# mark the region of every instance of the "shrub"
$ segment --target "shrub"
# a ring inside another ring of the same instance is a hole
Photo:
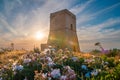
[[[115,48],[116,49],[109,50],[111,51],[107,54],[105,54],[109,57],[115,57],[119,52],[119,50]]]

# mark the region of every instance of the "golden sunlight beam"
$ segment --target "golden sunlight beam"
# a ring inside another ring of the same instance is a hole
[[[45,36],[46,35],[42,32],[39,31],[35,33],[35,38],[38,40],[40,40],[44,38]]]

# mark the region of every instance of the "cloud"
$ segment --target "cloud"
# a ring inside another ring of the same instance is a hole
[[[83,12],[87,7],[88,9],[89,4],[90,6],[91,4],[94,0],[89,0],[83,4],[79,4],[70,9],[70,11],[77,15],[77,14]]]
[[[17,33],[9,23],[5,20],[4,16],[1,16],[0,14],[0,22],[2,29],[7,29],[7,30],[11,32],[9,33],[12,33],[14,35],[18,34]],[[6,32],[6,31],[5,30],[5,32]]]
[[[20,5],[22,5],[22,1],[20,0],[14,0],[8,1],[10,0],[4,0],[4,10],[6,15],[9,16],[11,15],[13,9]]]
[[[102,29],[110,27],[116,24],[120,24],[120,17],[117,18],[113,19],[115,18],[111,18],[102,23],[95,25],[91,25],[93,26],[88,28],[90,31],[92,29],[93,30],[100,31]]]
[[[23,5],[22,1],[20,0],[16,0],[16,2],[17,2],[21,5]]]
[[[23,35],[27,34],[31,35],[36,31],[40,31],[38,30],[46,32],[48,35],[49,31],[49,27],[48,29],[49,25],[49,17],[51,12],[56,12],[54,11],[60,10],[65,8],[69,8],[70,6],[70,4],[72,0],[69,1],[70,2],[69,3],[67,1],[65,0],[62,1],[62,2],[58,0],[54,1],[56,0],[48,1],[50,0],[47,0],[43,3],[45,4],[40,5],[40,8],[39,6],[35,9],[31,9],[31,10],[30,12],[26,14],[22,13],[17,14],[15,18],[12,22],[13,22],[12,24],[18,33],[19,31],[21,35]],[[57,4],[60,3],[62,4]],[[66,3],[67,3],[68,3],[67,5]]]
[[[99,11],[98,11],[92,15],[91,16],[93,17],[98,15],[103,14],[112,10],[118,6],[120,5],[120,1],[119,3],[113,4],[113,5],[103,9]]]
[[[40,42],[43,42],[44,43],[47,39],[49,31],[49,16],[51,12],[54,12],[58,10],[62,9],[66,7],[67,8],[69,8],[69,3],[65,0],[62,1],[62,2],[58,0],[58,1],[51,0],[53,1],[46,0],[43,5],[38,6],[34,9],[35,8],[30,8],[30,11],[29,12],[25,14],[25,13],[21,11],[22,12],[13,13],[15,14],[14,18],[10,21],[12,23],[8,23],[8,21],[7,20],[9,15],[7,16],[6,16],[2,14],[2,19],[0,16],[0,23],[1,23],[3,27],[2,28],[6,29],[10,32],[9,33],[4,31],[3,29],[4,33],[1,33],[5,35],[2,39],[7,40],[8,37],[8,41],[6,41],[6,44],[12,41],[13,42],[14,42],[18,45],[24,45],[26,42],[26,46],[28,44],[37,42],[39,46]],[[12,10],[16,10],[14,9],[19,5],[24,5],[24,3],[20,0],[16,0],[18,1],[12,2],[5,1],[5,10],[6,14],[8,13],[12,14]],[[45,33],[46,34],[45,39],[41,40],[43,41],[38,41],[38,43],[34,38],[35,35],[34,35],[36,31],[41,31]],[[26,9],[28,7],[30,7],[30,5],[26,5]],[[68,1],[71,3],[72,0]],[[18,5],[15,4],[18,3]],[[57,4],[60,3],[62,4]],[[68,4],[66,4],[67,2]]]
[[[77,15],[77,25],[80,26],[78,25],[83,25],[85,22],[85,24],[90,21],[95,19],[102,14],[102,15],[109,12],[115,8],[120,5],[120,1],[119,3],[114,4],[111,6],[109,6],[103,9],[96,11],[96,13],[94,12],[90,12]],[[90,2],[87,3],[90,3],[86,5],[85,7],[87,7],[89,5],[90,5],[90,4],[92,2],[94,1],[90,1]],[[82,8],[82,10],[81,11],[87,10],[86,9],[86,8]],[[74,9],[77,11],[77,8]]]
[[[101,42],[103,46],[105,49],[120,48],[120,44],[119,43],[120,39],[119,34],[120,36],[120,30],[115,28],[116,23],[117,24],[120,25],[120,17],[116,18],[112,18],[105,21],[101,23],[95,25],[91,25],[80,27],[79,27],[78,31],[79,41],[81,48],[81,50],[89,50],[87,51],[92,50],[97,48],[94,46],[94,43],[99,42]],[[112,27],[113,26],[115,27]]]
[[[113,38],[117,38],[119,36],[120,30],[117,30],[110,26],[113,26],[117,24],[120,24],[120,17],[117,18],[111,19],[109,19],[106,21],[102,23],[95,25],[80,27],[79,29],[79,33],[78,33],[80,36],[80,38],[78,39],[83,40],[95,40],[100,39]],[[110,27],[109,29],[104,29],[107,28]]]

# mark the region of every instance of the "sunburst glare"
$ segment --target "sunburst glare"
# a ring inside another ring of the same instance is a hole
[[[46,35],[42,32],[39,31],[35,33],[35,39],[40,40],[42,40],[45,36]]]

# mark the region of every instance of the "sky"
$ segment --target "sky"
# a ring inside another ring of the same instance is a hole
[[[50,13],[52,13],[63,9],[67,9],[76,15],[77,23],[76,21],[77,33],[80,47],[81,51],[85,51],[95,49],[100,49],[94,45],[96,42],[100,42],[105,49],[111,49],[116,48],[120,49],[120,0],[0,0],[0,48],[3,47],[5,48],[10,46],[11,43],[14,43],[15,48],[18,49],[24,48],[27,49],[31,49],[35,46],[39,47],[41,43],[46,43],[48,38],[50,21]],[[42,36],[37,35],[42,33]]]

